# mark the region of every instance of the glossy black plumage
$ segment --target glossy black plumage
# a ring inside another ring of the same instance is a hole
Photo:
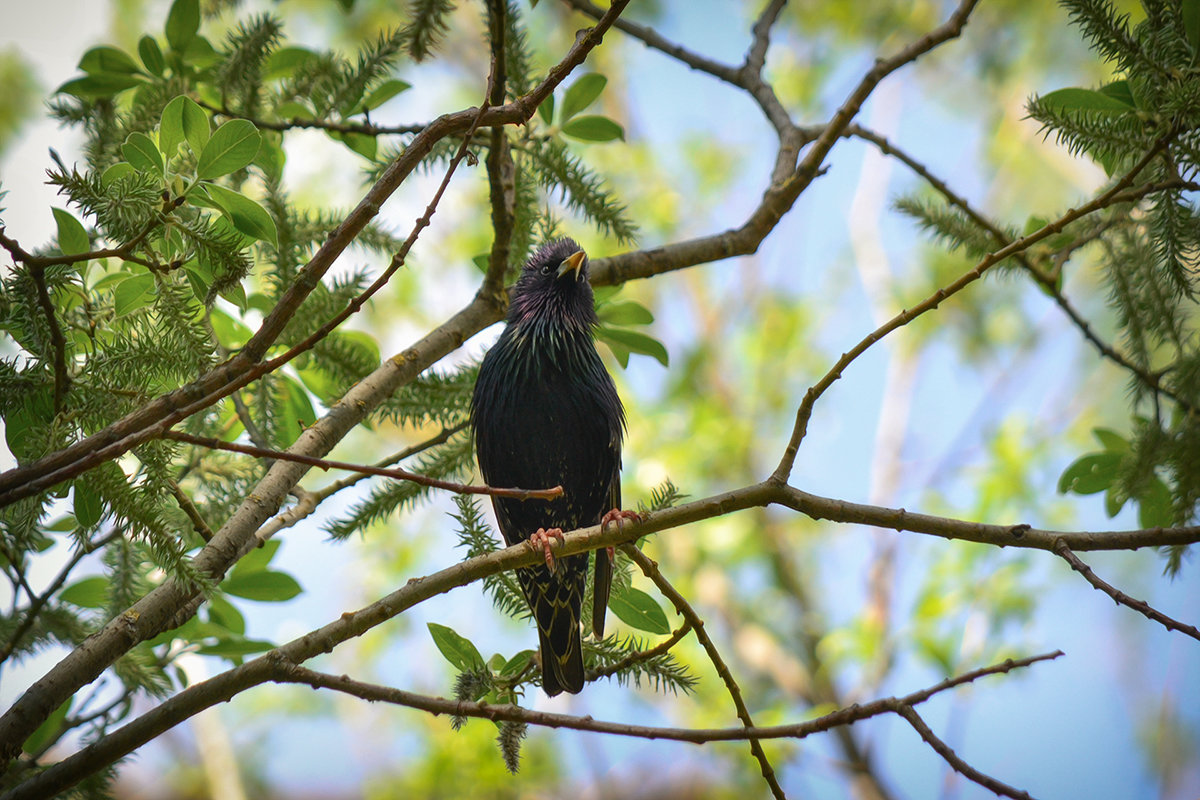
[[[488,485],[500,487],[544,488],[561,484],[565,495],[552,501],[492,498],[502,536],[509,545],[528,540],[538,529],[560,528],[564,531],[598,523],[607,510],[620,507],[619,471],[625,415],[614,385],[595,348],[593,334],[596,319],[586,260],[575,241],[565,238],[544,245],[529,259],[512,291],[506,328],[482,362],[473,397],[471,415],[479,466]],[[558,558],[553,572],[543,564],[518,571],[518,578],[538,627],[543,670],[543,687],[548,695],[581,691],[584,681],[579,622],[589,557],[584,554]],[[611,578],[611,566],[607,552],[598,550],[594,594],[593,631],[601,637]]]

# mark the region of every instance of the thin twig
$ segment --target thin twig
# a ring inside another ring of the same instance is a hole
[[[691,622],[685,619],[684,623],[662,642],[650,648],[628,654],[608,666],[588,671],[586,677],[587,683],[613,675],[635,664],[643,662],[668,652],[692,629]]]
[[[1001,663],[973,671],[899,698],[893,697],[851,706],[809,721],[768,727],[703,729],[655,727],[601,721],[591,718],[537,711],[516,706],[450,700],[357,681],[304,668],[291,659],[290,644],[185,689],[114,732],[10,789],[0,800],[34,800],[55,795],[134,750],[180,722],[243,691],[266,682],[296,683],[339,691],[364,699],[424,710],[432,714],[517,721],[543,726],[652,739],[662,739],[701,744],[712,742],[789,738],[800,739],[886,713],[898,713],[902,706],[912,707],[939,693],[986,676],[1001,674],[1061,656],[1061,651]],[[537,554],[517,545],[530,562]]]
[[[691,627],[724,684],[734,704],[738,716],[747,730],[755,727],[739,686],[712,639],[708,636],[702,619],[686,600],[661,573],[657,564],[633,545],[626,545],[621,549],[655,584],[663,595],[669,599],[677,611]],[[761,773],[771,790],[773,796],[781,799],[786,796],[775,775],[774,771],[760,742],[755,739],[750,739],[750,748],[760,766]]]
[[[1013,255],[1024,251],[1034,244],[1060,232],[1068,225],[1090,214],[1131,197],[1138,198],[1157,190],[1156,184],[1146,184],[1131,191],[1130,186],[1143,169],[1167,146],[1172,134],[1162,136],[1136,164],[1111,187],[1089,203],[1068,211],[1059,218],[995,251],[982,258],[975,267],[950,284],[941,288],[910,309],[906,309],[873,331],[840,357],[825,375],[807,390],[798,409],[792,435],[772,479],[784,483],[792,469],[801,442],[806,434],[808,422],[817,399],[839,378],[847,367],[873,345],[891,333],[939,305],[980,278],[991,268]]]
[[[1072,306],[1060,288],[1054,276],[1046,273],[1030,260],[1025,253],[1018,253],[1013,257],[1051,297],[1081,334],[1102,356],[1129,371],[1150,389],[1170,398],[1186,410],[1192,411],[1194,406],[1160,383],[1158,376],[1132,362],[1098,336],[1092,329],[1089,322]],[[894,157],[919,176],[951,204],[958,208],[976,225],[991,235],[997,246],[1004,247],[1013,241],[1004,231],[976,209],[963,197],[951,189],[947,183],[936,176],[923,164],[883,136],[858,124],[847,127],[847,135],[863,139],[874,145],[884,154]]]
[[[1159,623],[1169,630],[1178,631],[1200,641],[1200,629],[1192,625],[1180,622],[1154,608],[1144,601],[1133,598],[1101,579],[1090,566],[1081,560],[1064,541],[1059,540],[1054,549],[1072,568],[1083,576],[1094,588],[1103,592],[1113,599],[1115,603],[1126,606]]]
[[[369,473],[355,473],[321,488],[300,493],[296,503],[274,517],[256,533],[256,538],[264,543],[281,530],[291,527],[311,515],[323,501],[371,476]],[[465,428],[466,422],[445,428],[436,436],[402,450],[374,464],[375,467],[385,468],[446,442],[451,436]]]
[[[281,120],[270,120],[237,112],[226,107],[213,104],[197,97],[193,98],[197,104],[213,113],[229,119],[240,119],[252,122],[257,129],[284,132],[295,130],[319,130],[340,133],[345,133],[376,137],[383,135],[416,134],[425,129],[429,124],[416,124],[389,126],[379,125],[369,122],[338,122],[316,119],[308,119],[297,117]]]
[[[526,500],[534,499],[549,500],[559,497],[564,493],[561,486],[544,489],[500,488],[465,484],[437,479],[398,468],[385,468],[339,461],[225,441],[215,438],[198,436],[178,431],[168,431],[162,437],[200,447],[239,453],[256,457],[288,461],[325,469],[336,469],[406,481],[461,494],[475,494]]]
[[[936,736],[912,706],[900,702],[893,711],[910,723],[927,744],[956,771],[965,777],[998,795],[1020,800],[1034,800],[1028,793],[989,776],[973,768],[960,757],[946,743]]]

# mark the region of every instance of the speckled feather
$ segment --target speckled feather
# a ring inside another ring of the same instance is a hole
[[[565,495],[552,501],[492,498],[502,536],[509,545],[527,540],[538,528],[560,528],[564,531],[598,523],[607,510],[620,507],[619,471],[625,415],[614,385],[595,348],[592,332],[597,320],[585,261],[577,274],[556,275],[562,262],[581,248],[571,239],[561,239],[543,246],[529,259],[512,291],[506,328],[482,362],[472,401],[471,415],[479,464],[485,481],[491,486],[537,488],[563,485]],[[517,571],[538,628],[546,694],[581,691],[584,681],[579,620],[589,557],[585,554],[557,558],[555,573],[542,564]],[[593,631],[601,637],[612,573],[606,552],[598,551],[594,598]]]

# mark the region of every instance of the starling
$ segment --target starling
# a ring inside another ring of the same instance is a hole
[[[550,501],[491,498],[502,535],[509,546],[524,541],[545,553],[545,563],[517,570],[518,579],[538,627],[544,690],[550,697],[565,691],[578,694],[584,683],[580,628],[580,615],[588,565],[587,553],[553,559],[549,540],[563,537],[563,531],[637,516],[620,509],[620,455],[625,421],[623,408],[613,382],[595,348],[592,330],[597,323],[585,252],[570,238],[546,243],[529,259],[511,293],[506,327],[481,364],[470,411],[479,466],[488,486],[542,488],[562,485],[564,494]],[[592,627],[597,637],[602,636],[612,573],[612,550],[596,552]]]

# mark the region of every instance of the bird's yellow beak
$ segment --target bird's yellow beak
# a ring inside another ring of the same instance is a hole
[[[573,271],[577,280],[583,275],[581,269],[587,258],[586,254],[583,250],[579,250],[568,257],[563,261],[557,272],[557,277],[561,278]]]

